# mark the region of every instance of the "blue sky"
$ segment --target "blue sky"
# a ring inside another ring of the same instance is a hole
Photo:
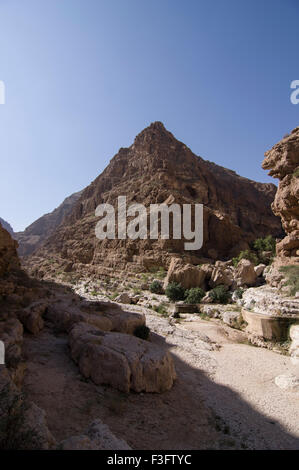
[[[0,0],[0,79],[6,84],[6,104],[0,106],[0,216],[10,222],[15,230],[22,230],[38,217],[58,206],[65,197],[89,184],[105,167],[120,147],[129,146],[137,133],[152,122],[159,119],[179,139],[204,158],[234,170],[244,176],[260,181],[274,181],[260,168],[264,152],[299,124],[299,106],[290,103],[290,82],[299,78],[298,46],[299,40],[299,4],[297,0],[157,0]]]

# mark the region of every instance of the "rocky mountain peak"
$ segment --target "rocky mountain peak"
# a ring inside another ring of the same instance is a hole
[[[200,263],[204,259],[226,259],[237,254],[243,249],[247,249],[252,240],[270,234],[279,236],[282,232],[280,221],[272,214],[271,205],[277,188],[273,185],[258,183],[242,177],[229,170],[198,157],[183,143],[179,141],[159,122],[154,122],[137,136],[130,147],[120,149],[103,172],[83,191],[70,213],[48,239],[36,254],[40,259],[52,257],[58,258],[61,265],[72,263],[72,269],[80,271],[83,265],[98,273],[107,267],[120,270],[129,269],[131,265],[144,263],[145,258],[159,266],[167,266],[170,257],[175,253],[195,263]],[[95,236],[95,226],[97,222],[94,211],[100,203],[108,203],[117,208],[117,199],[119,195],[127,197],[127,204],[140,203],[146,206],[171,200],[179,204],[188,204],[200,203],[204,205],[204,247],[197,253],[185,253],[184,248],[184,240],[138,240],[134,243],[130,240],[97,240]]]

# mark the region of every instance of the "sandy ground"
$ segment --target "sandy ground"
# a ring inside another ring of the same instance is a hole
[[[245,335],[229,328],[213,322],[200,320],[169,325],[168,320],[140,307],[147,315],[147,322],[151,329],[151,340],[170,351],[174,359],[178,377],[171,391],[161,394],[123,394],[108,387],[98,386],[82,378],[68,351],[67,336],[55,333],[47,326],[37,337],[25,336],[24,351],[28,367],[25,379],[24,390],[36,404],[42,407],[47,413],[49,427],[58,441],[75,434],[80,434],[93,420],[100,418],[108,424],[117,437],[124,439],[134,449],[299,449],[299,395],[281,390],[273,383],[276,375],[295,371],[289,359],[271,351],[242,344]]]
[[[299,448],[299,392],[284,391],[277,387],[274,380],[277,375],[289,373],[299,375],[298,367],[292,365],[289,358],[269,350],[223,340],[219,351],[211,352],[211,356],[216,360],[216,366],[213,376],[213,383],[226,387],[212,387],[211,384],[206,384],[205,393],[206,400],[221,417],[229,424],[232,434],[238,434],[248,447],[259,449],[270,448],[280,449]],[[187,328],[199,328],[213,338],[213,327],[205,324],[211,322],[201,322],[197,324],[187,324]],[[228,400],[230,390],[232,395],[237,394],[238,399]],[[212,389],[217,392],[212,394]]]

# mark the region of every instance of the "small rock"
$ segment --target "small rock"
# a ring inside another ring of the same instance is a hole
[[[115,301],[121,303],[127,304],[131,304],[132,301],[130,296],[126,293],[122,293],[116,297]]]
[[[255,265],[254,270],[255,272],[258,277],[262,275],[266,266],[265,264],[260,264],[256,266]]]
[[[283,390],[290,390],[299,391],[299,379],[294,375],[280,375],[275,378],[275,384],[280,388]]]
[[[223,313],[223,318],[222,316],[223,322],[232,327],[236,327],[240,324],[241,320],[241,316],[240,312],[228,311],[227,311]]]

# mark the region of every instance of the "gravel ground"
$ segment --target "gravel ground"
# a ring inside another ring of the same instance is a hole
[[[282,374],[293,374],[299,376],[298,366],[292,365],[288,357],[269,350],[244,344],[244,334],[228,327],[218,322],[199,320],[182,322],[176,325],[175,331],[166,337],[166,342],[170,342],[172,353],[190,366],[204,372],[201,376],[201,393],[205,401],[212,409],[220,423],[225,423],[225,429],[227,434],[236,441],[237,447],[253,449],[299,449],[299,392],[281,390],[274,382],[276,376]],[[166,331],[161,328],[161,319],[157,319],[156,315],[147,314],[147,321],[151,328],[164,336]],[[202,345],[202,339],[207,341],[205,351]]]

